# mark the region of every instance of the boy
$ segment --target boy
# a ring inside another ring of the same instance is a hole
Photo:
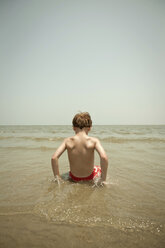
[[[52,168],[55,177],[60,177],[59,173],[58,160],[64,151],[67,150],[70,167],[70,171],[69,174],[71,179],[76,182],[79,181],[89,181],[101,175],[99,182],[101,184],[105,182],[107,173],[108,163],[108,159],[106,154],[98,139],[93,137],[89,137],[88,134],[92,126],[92,121],[90,115],[86,111],[82,113],[76,114],[72,121],[73,125],[73,129],[75,132],[75,136],[67,138],[63,142],[53,155],[51,160]],[[100,157],[100,162],[101,168],[98,166],[94,166],[94,153],[95,149],[97,151]]]

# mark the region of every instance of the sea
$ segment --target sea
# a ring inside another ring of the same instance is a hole
[[[68,180],[69,164],[66,151],[59,159],[59,169],[63,181],[54,180],[51,164],[51,156],[66,137],[75,135],[71,125],[54,125],[24,125],[20,126],[0,126],[0,248],[25,247],[46,247],[89,248],[110,248],[137,248],[141,247],[148,248],[165,248],[165,125],[156,126],[148,125],[124,125],[98,125],[92,127],[89,136],[98,137],[107,154],[109,162],[107,180],[107,184],[101,188],[97,184],[81,183],[75,183]],[[95,157],[95,165],[101,164],[97,151]]]

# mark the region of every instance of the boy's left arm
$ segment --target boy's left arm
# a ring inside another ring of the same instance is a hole
[[[56,151],[53,155],[51,159],[51,163],[54,176],[56,177],[60,177],[59,171],[58,160],[59,158],[66,149],[66,140],[63,141],[63,142]]]

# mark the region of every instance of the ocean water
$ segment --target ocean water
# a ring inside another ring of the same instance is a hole
[[[75,135],[71,126],[0,126],[0,247],[123,247],[129,248],[140,247],[165,247],[165,126],[94,126],[89,135],[99,138],[109,158],[109,163],[107,183],[106,187],[99,187],[86,183],[73,183],[68,181],[69,164],[66,151],[59,160],[60,173],[63,178],[63,182],[54,182],[51,166],[51,156],[65,137]],[[99,158],[96,152],[95,157],[95,164],[99,166]]]

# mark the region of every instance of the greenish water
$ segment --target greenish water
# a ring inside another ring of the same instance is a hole
[[[165,126],[93,126],[90,135],[99,138],[107,153],[109,160],[108,177],[106,187],[100,188],[93,185],[81,183],[72,183],[68,181],[68,175],[69,167],[66,152],[59,160],[61,174],[63,178],[63,182],[59,184],[52,181],[53,177],[50,161],[52,155],[64,138],[73,135],[72,127],[68,126],[0,126],[0,243],[0,247],[65,247],[115,247],[164,247],[165,217],[165,199],[164,195],[165,181]],[[99,158],[96,153],[95,164],[99,164]]]

